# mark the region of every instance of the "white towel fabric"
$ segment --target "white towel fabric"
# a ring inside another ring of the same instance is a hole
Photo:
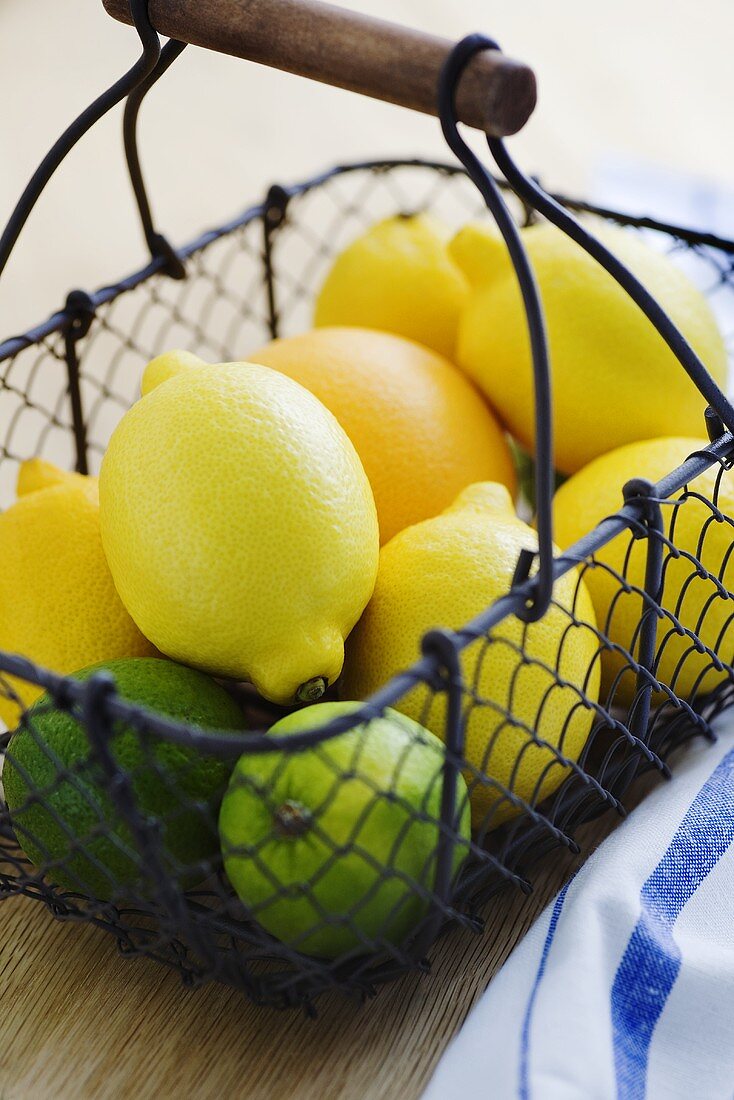
[[[673,780],[658,787],[603,844],[547,908],[492,982],[441,1060],[422,1100],[449,1100],[470,1098],[538,1100],[642,1100],[731,1100],[734,1093],[734,716],[730,711],[715,722],[719,739],[715,746],[697,741],[675,768]]]

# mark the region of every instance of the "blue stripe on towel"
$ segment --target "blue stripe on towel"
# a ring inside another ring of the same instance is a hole
[[[555,899],[546,936],[534,981],[527,1004],[521,1032],[519,1093],[521,1100],[529,1100],[529,1039],[531,1018],[539,986],[544,974],[548,957],[555,934],[558,922],[568,890],[573,880],[573,876],[563,887]]]
[[[640,914],[616,973],[611,993],[611,1011],[618,1100],[642,1100],[645,1094],[647,1069],[652,1034],[681,968],[681,952],[673,937],[673,927],[683,908],[734,840],[734,753],[733,749],[722,760],[692,802],[664,855],[642,888]]]

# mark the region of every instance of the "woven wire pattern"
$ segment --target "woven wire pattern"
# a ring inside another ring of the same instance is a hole
[[[308,1006],[329,987],[364,995],[402,971],[423,966],[433,940],[447,923],[478,931],[488,898],[507,883],[528,890],[536,861],[558,847],[575,849],[577,827],[607,809],[621,811],[631,781],[651,768],[667,775],[667,758],[693,735],[712,736],[711,719],[731,701],[734,634],[731,446],[705,458],[709,472],[660,501],[662,532],[637,519],[566,571],[547,614],[561,640],[551,663],[534,641],[540,624],[523,624],[508,610],[493,623],[460,632],[458,679],[438,652],[429,651],[392,703],[447,740],[447,748],[409,728],[397,728],[388,784],[375,782],[367,740],[348,732],[305,748],[273,750],[238,783],[243,797],[271,823],[305,752],[319,780],[313,835],[323,858],[291,879],[278,865],[272,823],[247,846],[216,844],[218,812],[227,777],[250,735],[243,732],[234,751],[173,755],[154,718],[134,706],[112,713],[101,696],[94,707],[58,680],[46,700],[20,719],[18,742],[3,734],[0,753],[28,797],[0,815],[0,897],[21,893],[41,900],[59,917],[92,921],[113,933],[125,955],[148,955],[177,968],[187,983],[216,979],[236,986],[260,1004]],[[313,298],[334,255],[376,219],[398,212],[431,210],[452,227],[485,214],[472,184],[461,173],[413,164],[335,173],[289,197],[285,219],[273,232],[271,285],[264,269],[266,203],[189,253],[183,282],[155,273],[101,305],[76,348],[89,467],[95,473],[111,431],[138,394],[141,370],[151,358],[172,347],[187,348],[214,362],[240,359],[278,334],[299,332],[310,323]],[[11,503],[19,462],[38,453],[71,469],[77,455],[62,333],[56,330],[0,361],[0,506]],[[722,323],[733,317],[734,258],[708,246],[645,230],[699,281]],[[48,745],[48,725],[67,714],[85,734],[71,767]],[[581,585],[614,590],[605,621],[592,622],[579,610]],[[232,689],[243,706],[243,728],[264,729],[275,716],[245,689]],[[646,611],[657,619],[655,661],[646,669],[638,660]],[[656,541],[662,558],[660,590],[652,596],[644,588],[644,564]],[[0,697],[18,702],[19,681],[0,653]],[[234,894],[224,864],[240,868],[254,891],[246,905]],[[330,825],[347,793],[359,808],[342,834]],[[353,879],[350,905],[336,905],[332,884],[348,868]],[[450,748],[451,707],[461,712],[465,751]],[[406,796],[406,775],[419,766],[425,794],[418,802]],[[676,534],[692,525],[699,534],[695,555],[680,548]],[[581,645],[589,655],[582,677],[570,671],[570,656]],[[470,800],[481,807],[470,839],[465,821]],[[202,845],[182,848],[176,838],[194,829]],[[376,857],[374,831],[392,838]],[[441,863],[460,872],[439,885]],[[342,945],[333,959],[322,952],[325,941]],[[453,784],[456,793],[449,813],[441,801]],[[268,934],[289,922],[298,926],[293,934]],[[202,768],[211,782],[202,796]]]

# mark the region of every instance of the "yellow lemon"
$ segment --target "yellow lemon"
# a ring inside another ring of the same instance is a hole
[[[612,277],[579,246],[551,224],[538,224],[521,232],[539,286],[547,323],[551,363],[557,468],[571,474],[599,455],[627,443],[656,436],[696,434],[702,428],[705,402],[657,331]],[[458,362],[481,387],[512,434],[530,451],[534,451],[533,379],[527,325],[515,274],[509,263],[504,243],[490,229],[471,225],[459,232],[449,249],[474,286],[461,318],[457,348]],[[682,332],[720,385],[726,380],[726,349],[709,305],[685,274],[635,235],[621,229],[603,225],[594,231],[657,299]]]
[[[734,660],[734,621],[732,601],[709,576],[700,575],[688,555],[695,557],[723,586],[723,590],[734,591],[734,530],[730,522],[716,522],[712,509],[694,494],[678,507],[661,506],[666,534],[682,554],[678,557],[666,556],[661,604],[680,624],[730,665]],[[691,454],[708,446],[702,438],[659,438],[627,445],[599,458],[571,478],[557,492],[554,499],[555,535],[564,550],[623,504],[622,488],[629,479],[642,477],[656,482],[679,466]],[[633,542],[628,532],[619,535],[594,555],[598,565],[585,571],[584,577],[594,604],[599,627],[612,642],[635,655],[643,602],[639,593],[623,591],[619,576],[638,589],[644,588],[647,542],[643,539]],[[669,617],[658,621],[656,677],[684,698],[705,694],[728,677],[727,671],[713,668],[711,654],[698,652],[690,635],[680,635]],[[635,693],[635,675],[624,658],[613,652],[602,653],[603,685],[605,695],[614,689],[615,702],[628,703]],[[713,501],[720,468],[718,464],[690,483],[689,492]],[[725,471],[718,486],[718,507],[725,516],[734,516],[734,477]]]
[[[101,521],[104,546],[120,597],[139,627],[167,656],[217,675],[251,680],[264,696],[282,704],[317,698],[342,670],[344,640],[370,598],[376,576],[379,542],[375,502],[359,458],[336,418],[302,386],[274,370],[248,363],[193,366],[189,363],[150,390],[127,412],[114,432],[100,474]]]
[[[143,375],[141,387],[141,393],[144,397],[159,384],[178,374],[190,368],[204,366],[205,362],[198,356],[186,350],[176,349],[158,356],[148,363]]]
[[[464,276],[448,255],[446,247],[450,234],[447,228],[435,218],[426,214],[393,216],[376,224],[349,245],[336,259],[318,295],[314,317],[317,327],[346,325],[378,329],[413,339],[450,358],[454,353],[458,318],[468,290]]]
[[[50,670],[66,675],[103,660],[151,655],[156,652],[134,624],[117,595],[102,547],[99,522],[98,489],[96,479],[66,473],[39,459],[22,464],[19,476],[19,499],[0,516],[0,649],[19,654]],[[11,729],[19,720],[21,705],[28,706],[43,692],[41,688],[5,675],[0,682],[0,717]]]
[[[96,478],[61,469],[45,459],[39,457],[35,457],[23,462],[19,468],[17,482],[17,496],[21,497],[31,492],[61,484],[71,485],[75,484],[80,487],[88,486],[97,482]]]
[[[355,328],[325,328],[273,342],[250,356],[252,360],[273,368],[298,381],[318,397],[336,417],[354,445],[362,461],[374,492],[383,544],[404,527],[442,512],[465,486],[479,480],[500,480],[514,492],[517,478],[505,434],[477,390],[451,362],[423,346],[390,334]]]
[[[594,612],[588,592],[573,571],[556,582],[553,605],[541,621],[527,626],[512,615],[491,630],[489,646],[484,635],[462,650],[461,665],[464,689],[465,755],[474,827],[482,830],[495,827],[515,815],[519,809],[506,792],[534,807],[553,792],[570,771],[559,759],[559,752],[569,761],[577,760],[590,731],[599,682]],[[468,487],[442,515],[407,528],[382,549],[375,594],[349,642],[343,685],[344,697],[364,698],[419,657],[422,634],[436,627],[461,628],[509,590],[519,554],[522,548],[537,549],[536,533],[516,517],[506,488],[486,482]],[[443,738],[445,732],[446,706],[444,694],[433,697],[423,683],[392,705]]]

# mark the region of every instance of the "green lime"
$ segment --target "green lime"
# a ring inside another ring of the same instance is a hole
[[[222,802],[219,825],[224,867],[237,894],[266,932],[299,951],[327,958],[400,945],[429,909],[438,846],[444,746],[434,735],[404,716],[388,709],[383,716],[305,750],[241,756]],[[318,727],[359,707],[359,703],[321,703],[288,715],[271,728],[273,734],[289,734]],[[468,851],[470,819],[466,784],[459,774],[456,781],[456,805],[460,821],[452,868],[455,874]]]
[[[69,714],[56,709],[48,696],[39,698],[10,742],[2,775],[5,794],[18,841],[32,863],[46,872],[48,879],[70,890],[103,900],[128,897],[140,889],[145,873],[132,836],[106,791],[99,765],[94,761],[85,729]],[[231,768],[226,761],[138,732],[118,722],[109,745],[120,768],[130,777],[137,807],[144,816],[160,824],[161,854],[166,872],[188,885],[207,876],[207,862],[217,857],[216,817]],[[111,673],[122,698],[199,728],[240,729],[245,725],[241,711],[221,686],[202,673],[164,659],[134,658],[107,661],[74,674],[82,682],[100,670]]]

